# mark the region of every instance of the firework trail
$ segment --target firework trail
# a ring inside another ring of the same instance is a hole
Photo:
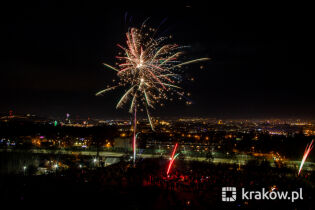
[[[307,145],[302,159],[299,170],[298,175],[300,175],[300,173],[305,162],[310,152],[313,148],[313,144],[314,140],[312,140],[310,144]]]
[[[178,154],[175,155],[176,150],[178,145],[178,143],[176,143],[174,148],[172,154],[169,165],[167,171],[167,176],[169,174],[171,167],[172,166],[175,159],[178,155]]]
[[[187,46],[180,46],[177,44],[167,44],[168,37],[154,38],[157,30],[153,28],[149,28],[146,24],[146,19],[140,28],[130,27],[126,34],[126,46],[116,44],[122,51],[116,56],[117,62],[115,66],[103,63],[106,67],[117,72],[118,82],[112,86],[109,86],[95,94],[98,96],[117,88],[122,88],[126,90],[118,102],[115,108],[121,108],[130,101],[129,112],[134,114],[134,130],[136,127],[136,110],[145,111],[152,130],[154,129],[150,113],[150,109],[154,109],[156,105],[164,106],[162,101],[173,100],[174,96],[181,98],[185,93],[183,89],[178,85],[181,81],[182,66],[198,62],[210,60],[207,58],[202,58],[191,60],[182,60],[183,50]],[[136,139],[134,135],[133,147],[135,152],[135,143]]]
[[[136,130],[136,124],[137,126],[136,119],[136,107],[134,111],[134,117],[135,115],[134,120],[134,127],[133,132],[134,130],[133,141],[133,162],[135,166],[136,156],[136,137],[137,139]]]

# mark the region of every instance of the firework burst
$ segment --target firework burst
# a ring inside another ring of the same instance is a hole
[[[126,34],[126,45],[125,47],[119,44],[116,45],[122,50],[116,58],[118,59],[116,67],[107,64],[103,64],[107,67],[117,72],[118,82],[112,86],[98,92],[96,95],[100,95],[108,91],[121,87],[125,88],[126,92],[122,95],[115,108],[122,108],[126,103],[130,102],[129,111],[131,113],[135,113],[135,110],[139,108],[141,111],[145,111],[153,131],[154,129],[149,111],[150,109],[154,109],[157,104],[163,106],[163,100],[173,100],[172,97],[177,96],[181,98],[185,95],[185,91],[178,85],[181,80],[180,70],[182,66],[197,62],[209,60],[209,58],[201,58],[193,60],[183,61],[180,59],[184,53],[182,49],[186,48],[175,44],[168,44],[169,37],[165,37],[155,38],[156,30],[152,28],[147,28],[145,23],[139,28],[130,28]]]
[[[148,28],[144,21],[140,28],[131,27],[126,34],[126,46],[116,44],[122,51],[116,56],[117,60],[116,66],[109,65],[104,63],[105,66],[117,72],[118,82],[112,86],[110,86],[96,93],[97,96],[118,88],[123,88],[126,90],[118,102],[115,108],[122,108],[126,103],[130,102],[129,108],[129,112],[134,114],[133,154],[133,160],[135,165],[136,153],[136,116],[137,110],[145,111],[152,130],[154,130],[154,128],[150,114],[150,109],[154,109],[157,104],[164,106],[162,101],[167,100],[173,100],[172,96],[177,96],[180,98],[185,98],[185,91],[178,85],[181,80],[181,67],[193,63],[209,60],[209,58],[201,58],[193,60],[182,60],[184,47],[177,44],[168,44],[167,41],[170,37],[165,37],[155,38],[157,30],[152,28]]]

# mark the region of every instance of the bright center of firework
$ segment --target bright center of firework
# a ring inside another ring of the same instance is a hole
[[[137,68],[141,68],[143,66],[141,61],[137,66]]]
[[[119,79],[118,84],[107,88],[97,93],[96,96],[119,87],[123,87],[128,88],[124,94],[117,103],[116,108],[120,108],[129,101],[131,101],[129,112],[132,113],[136,113],[136,110],[142,105],[144,105],[150,124],[153,130],[153,125],[149,113],[149,108],[154,108],[154,104],[158,104],[158,103],[168,99],[167,94],[176,94],[183,98],[184,93],[181,87],[177,86],[181,81],[181,77],[179,73],[183,72],[182,66],[185,65],[201,61],[210,60],[207,58],[203,58],[181,62],[180,57],[184,52],[180,50],[184,47],[174,44],[170,44],[166,43],[167,37],[155,37],[156,30],[150,29],[149,31],[142,25],[140,29],[130,27],[126,34],[126,47],[119,45],[116,45],[124,51],[117,56],[118,62],[117,60],[118,69],[105,63],[104,65],[116,71]],[[164,105],[160,103],[162,107]]]

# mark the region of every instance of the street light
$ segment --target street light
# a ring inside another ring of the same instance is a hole
[[[25,166],[23,166],[24,176],[27,168],[26,166]]]
[[[54,165],[55,169],[55,173],[57,173],[58,165],[58,163],[57,163]]]
[[[97,163],[97,158],[95,158],[93,159],[94,167],[98,166],[96,165]]]

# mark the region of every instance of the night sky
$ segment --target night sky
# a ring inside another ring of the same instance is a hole
[[[127,110],[116,111],[115,104],[123,92],[115,91],[102,97],[93,96],[115,78],[115,72],[103,67],[102,62],[113,64],[118,50],[116,43],[124,44],[125,33],[129,26],[138,26],[149,16],[151,26],[156,27],[164,20],[166,20],[161,27],[161,33],[172,34],[174,42],[191,46],[186,55],[191,58],[210,57],[212,61],[191,65],[187,70],[187,75],[194,78],[194,82],[185,81],[183,85],[192,95],[193,104],[188,106],[183,102],[168,102],[164,108],[158,108],[153,112],[153,116],[194,116],[226,118],[315,118],[314,79],[314,69],[310,64],[313,58],[310,45],[313,24],[308,13],[301,10],[287,10],[283,8],[258,10],[259,6],[248,10],[220,10],[210,5],[198,5],[183,3],[171,8],[112,8],[96,5],[60,5],[53,3],[43,3],[23,7],[7,6],[5,14],[1,14],[1,49],[0,92],[1,96],[0,113],[4,114],[11,110],[17,113],[29,113],[49,117],[63,117],[67,112],[80,118],[116,118],[128,116]],[[200,64],[205,67],[200,70]]]

